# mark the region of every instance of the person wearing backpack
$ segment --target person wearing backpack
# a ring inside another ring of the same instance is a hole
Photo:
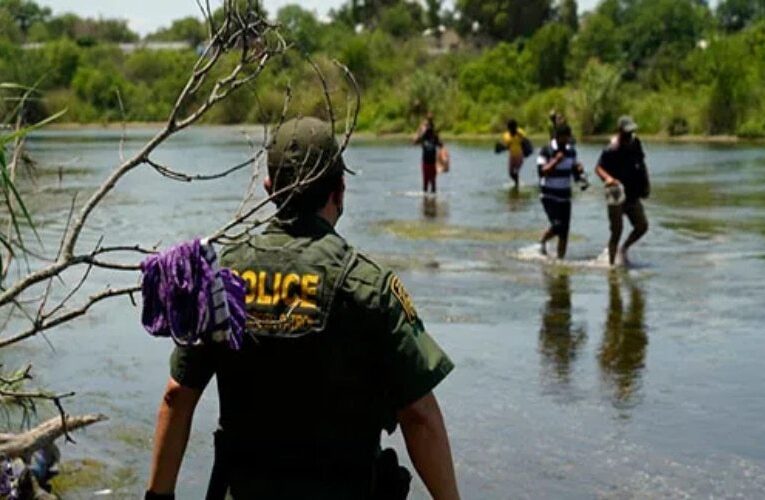
[[[507,129],[502,137],[502,141],[496,145],[496,152],[499,153],[505,150],[509,151],[509,174],[514,184],[514,188],[518,190],[519,184],[519,173],[523,165],[524,159],[533,153],[533,146],[527,137],[524,130],[519,127],[516,119],[510,119],[507,123]]]
[[[641,142],[635,133],[638,127],[634,120],[628,116],[621,116],[618,121],[618,133],[603,151],[596,167],[596,173],[603,181],[607,190],[607,197],[611,196],[613,200],[609,201],[608,214],[610,225],[610,236],[608,247],[610,265],[614,265],[619,254],[624,263],[628,265],[628,250],[647,233],[649,226],[642,201],[650,196],[650,182],[645,160],[645,155]],[[634,228],[621,247],[619,245],[623,230],[623,219],[626,216]],[[618,195],[612,195],[616,191]]]

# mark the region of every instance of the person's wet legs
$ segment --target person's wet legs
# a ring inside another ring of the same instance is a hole
[[[510,173],[511,180],[512,180],[514,185],[514,189],[518,189],[519,187],[519,176],[517,170],[511,168]]]
[[[426,193],[430,192],[436,194],[436,168],[435,164],[423,164],[422,168],[423,180],[423,192]]]
[[[566,257],[571,213],[571,203],[558,201],[549,199],[543,199],[542,203],[549,220],[550,226],[543,235],[540,244],[540,250],[543,255],[547,255],[546,245],[548,241],[557,236],[558,238],[557,251],[557,255],[560,260]]]
[[[550,226],[544,233],[540,241],[540,253],[543,255],[547,255],[547,242],[552,239],[555,235],[554,229]]]
[[[567,251],[568,235],[560,235],[558,238],[558,246],[557,250],[559,259],[564,259]]]
[[[624,214],[626,214],[633,228],[622,246],[620,251],[626,265],[629,262],[628,257],[628,249],[645,235],[649,229],[649,225],[642,203],[638,200],[624,205]]]
[[[558,246],[558,259],[564,259],[566,255],[570,227],[571,211],[572,206],[570,201],[568,202],[559,203],[557,224]]]
[[[613,266],[615,263],[621,237],[623,230],[623,205],[618,205],[614,206],[610,205],[608,208],[608,215],[610,226],[610,237],[608,245],[609,259],[609,264]]]
[[[514,184],[514,189],[518,190],[519,186],[519,174],[523,161],[522,157],[518,158],[511,156],[509,162],[509,174]]]

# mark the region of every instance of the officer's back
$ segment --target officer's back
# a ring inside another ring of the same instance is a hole
[[[380,431],[392,431],[401,420],[409,447],[422,451],[412,458],[433,495],[445,498],[456,498],[456,486],[443,423],[431,391],[452,370],[452,363],[428,335],[399,279],[351,247],[332,228],[344,209],[344,163],[327,123],[306,118],[284,123],[269,150],[267,190],[274,195],[280,214],[262,234],[224,249],[220,263],[236,272],[247,283],[247,339],[239,352],[222,345],[175,349],[171,362],[172,380],[180,392],[198,396],[214,374],[217,378],[220,402],[220,425],[216,437],[216,460],[208,498],[219,498],[227,491],[237,498],[404,498],[408,481],[407,475],[389,460],[391,453],[380,454]],[[151,489],[157,491],[155,480],[163,464],[155,464]],[[431,433],[432,444],[427,444],[420,429]],[[155,463],[161,450],[161,442],[155,448]]]

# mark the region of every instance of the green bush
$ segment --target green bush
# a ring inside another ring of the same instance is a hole
[[[622,101],[619,94],[620,80],[620,74],[616,67],[591,59],[585,68],[581,76],[575,98],[575,110],[582,134],[587,135],[607,132],[612,130],[617,117],[623,110],[621,105]]]
[[[732,38],[718,41],[712,44],[707,52],[708,69],[711,82],[711,90],[707,106],[708,131],[713,134],[728,133],[735,133],[741,122],[745,119],[745,115],[753,101],[753,90],[754,85],[751,65],[741,63],[748,60],[750,55],[745,46],[739,39]]]
[[[474,100],[483,103],[514,102],[532,93],[535,85],[528,79],[528,66],[527,57],[515,45],[501,43],[493,48],[488,50],[475,60],[464,67],[459,76],[460,87]]]
[[[72,79],[72,88],[79,99],[90,104],[96,108],[106,111],[112,111],[119,112],[119,104],[118,91],[124,98],[127,84],[123,77],[115,71],[111,71],[94,68],[79,68]],[[119,118],[120,114],[115,114],[114,117]]]
[[[505,113],[506,118],[515,117],[521,124],[527,132],[534,133],[548,133],[550,126],[549,113],[554,110],[562,113],[566,116],[570,116],[572,107],[570,90],[563,88],[553,88],[535,94],[523,103],[518,113],[518,107],[513,107]]]
[[[761,117],[758,119],[751,119],[739,126],[736,132],[737,136],[748,139],[765,138],[765,120]]]

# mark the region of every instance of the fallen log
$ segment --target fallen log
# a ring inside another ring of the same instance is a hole
[[[60,417],[55,417],[28,431],[18,434],[0,434],[0,456],[9,459],[20,458],[25,459],[35,451],[51,444],[59,438],[71,432],[108,419],[105,415],[97,414],[80,416],[67,416],[65,421]]]

